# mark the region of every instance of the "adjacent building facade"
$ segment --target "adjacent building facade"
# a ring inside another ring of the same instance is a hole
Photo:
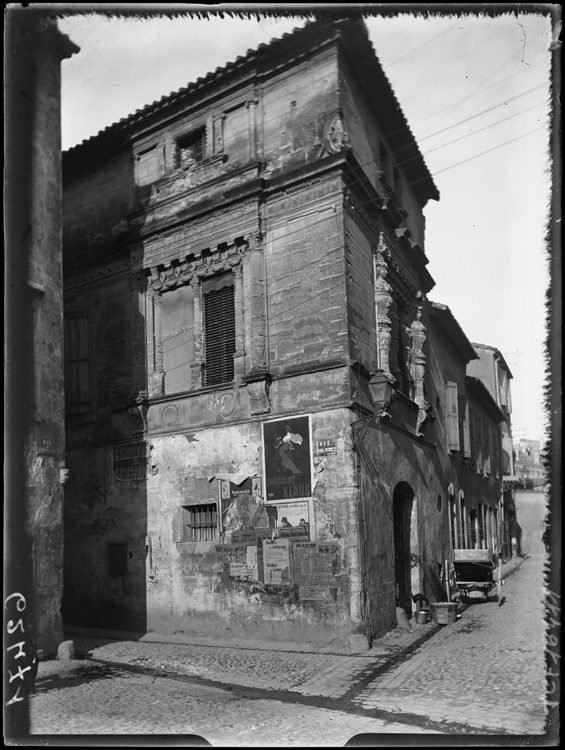
[[[67,465],[70,471],[65,512],[65,619],[70,623],[130,630],[254,637],[358,650],[395,624],[397,605],[411,613],[415,593],[439,601],[445,596],[440,570],[456,546],[499,548],[502,483],[501,407],[468,366],[479,357],[448,308],[427,299],[434,284],[424,250],[424,205],[440,197],[360,21],[320,22],[271,43],[119,122],[64,155],[65,201],[64,223]]]
[[[502,448],[503,498],[500,521],[500,530],[502,543],[501,552],[505,560],[517,554],[517,534],[516,519],[515,490],[521,483],[515,473],[511,416],[512,412],[511,386],[512,374],[501,352],[495,347],[481,344],[473,343],[478,358],[469,365],[469,374],[481,380],[488,389],[492,397],[504,415],[504,420],[500,425]]]

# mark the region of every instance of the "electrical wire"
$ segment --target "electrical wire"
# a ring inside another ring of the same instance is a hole
[[[423,137],[418,140],[419,143],[432,137],[434,137],[467,122],[507,104],[528,94],[545,87],[545,84],[541,84],[495,105],[480,112],[470,116],[441,130],[429,135]]]
[[[433,152],[446,147],[466,138],[473,136],[488,129],[533,110],[539,108],[542,104],[536,104],[531,107],[490,124],[459,137],[425,152],[422,154],[425,156]]]

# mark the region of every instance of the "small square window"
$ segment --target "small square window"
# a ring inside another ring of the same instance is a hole
[[[205,138],[205,131],[201,130],[182,137],[177,142],[177,167],[187,169],[203,160],[204,156]]]

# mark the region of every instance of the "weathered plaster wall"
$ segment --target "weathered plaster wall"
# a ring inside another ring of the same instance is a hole
[[[357,493],[347,409],[336,409],[312,414],[312,440],[335,440],[336,455],[314,458],[314,486],[310,520],[312,542],[334,544],[339,550],[339,572],[332,587],[324,585],[273,591],[264,586],[261,570],[256,580],[230,578],[228,565],[215,546],[221,542],[174,542],[175,510],[180,506],[219,500],[219,479],[238,481],[245,477],[263,477],[261,429],[259,421],[204,429],[194,433],[149,437],[151,467],[146,480],[137,483],[116,481],[112,465],[112,446],[70,453],[68,460],[72,471],[71,498],[67,514],[69,532],[67,577],[68,615],[70,621],[159,632],[210,633],[323,643],[336,640],[336,647],[348,648],[349,626],[349,572],[351,565],[351,541],[348,537],[348,499]],[[264,536],[269,537],[268,520],[259,495],[250,500],[254,513],[237,506],[225,507],[224,519],[225,541],[232,542],[233,532],[261,529]],[[126,542],[128,552],[127,575],[112,579],[107,575],[107,543]],[[81,571],[89,569],[87,580]]]

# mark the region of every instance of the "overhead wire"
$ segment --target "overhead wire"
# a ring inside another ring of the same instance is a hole
[[[529,135],[543,129],[543,127],[539,127],[494,147],[448,167],[434,174],[438,174],[449,170],[495,150]],[[316,293],[311,295],[306,299],[302,299],[294,305],[294,309],[302,304],[310,303],[313,300],[323,295],[327,295],[332,290],[344,285],[346,283],[341,276],[339,281],[335,284]],[[311,265],[318,265],[321,259],[317,258],[309,262],[302,267],[284,275],[286,276],[295,273],[299,273]],[[269,321],[273,321],[281,315],[287,315],[288,311],[285,309],[278,313],[269,314]],[[174,367],[168,369],[169,372],[173,371],[189,364],[189,359]],[[316,223],[327,222],[327,217],[310,223],[307,228],[310,229]],[[187,343],[182,343],[170,348],[169,352],[187,344]],[[304,232],[304,227],[300,230],[295,230],[295,232]],[[303,297],[303,288],[301,284],[301,297]],[[359,208],[363,203],[358,205]]]
[[[466,138],[470,137],[514,118],[520,116],[541,106],[540,103],[526,109],[490,124],[459,137],[447,142],[422,153],[425,156],[433,152],[446,147]]]

